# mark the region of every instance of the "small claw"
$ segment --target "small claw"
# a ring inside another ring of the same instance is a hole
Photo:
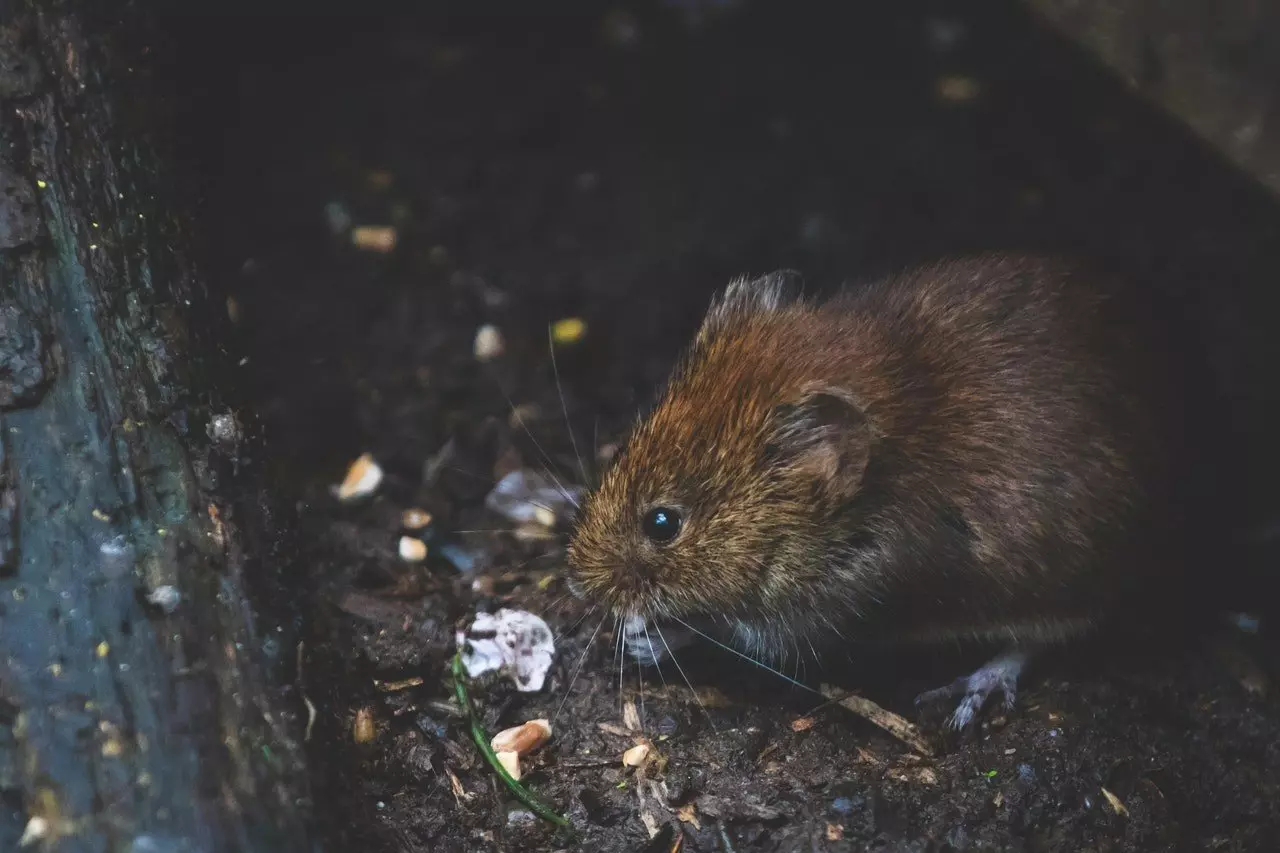
[[[1003,694],[1005,711],[1013,709],[1016,699],[1017,679],[1025,665],[1028,656],[1023,652],[1013,651],[997,657],[967,677],[962,677],[948,685],[921,693],[916,699],[917,705],[957,696],[962,697],[956,708],[948,718],[946,725],[953,730],[963,729],[971,723],[992,693],[998,690]]]

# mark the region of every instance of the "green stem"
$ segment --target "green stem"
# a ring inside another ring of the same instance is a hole
[[[452,671],[456,699],[468,721],[472,738],[487,761],[514,795],[540,817],[562,828],[570,828],[569,820],[537,799],[531,792],[509,774],[498,759],[483,728],[474,711],[465,687],[465,680],[460,649],[453,658]]]

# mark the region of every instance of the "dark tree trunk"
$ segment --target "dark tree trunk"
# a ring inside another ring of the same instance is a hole
[[[286,687],[295,677],[297,619],[290,611],[275,519],[255,459],[259,439],[234,411],[235,359],[224,351],[228,309],[210,295],[197,267],[168,169],[152,47],[158,46],[142,3],[95,0],[0,0],[0,850],[17,850],[24,832],[33,849],[68,851],[287,851],[309,849],[304,822],[308,802],[301,751],[304,700]]]

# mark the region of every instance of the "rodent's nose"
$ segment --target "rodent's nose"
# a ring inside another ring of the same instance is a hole
[[[632,595],[638,594],[649,590],[653,582],[653,574],[647,567],[634,562],[629,561],[620,563],[614,567],[612,574],[613,586],[617,592]]]

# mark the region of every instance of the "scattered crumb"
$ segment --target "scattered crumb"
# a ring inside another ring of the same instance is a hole
[[[521,771],[519,759],[519,755],[513,751],[494,751],[499,762],[507,772],[514,780],[519,781],[521,777]]]
[[[844,835],[844,827],[840,824],[828,823],[826,827],[826,838],[830,841],[839,841],[843,839]]]
[[[425,559],[427,555],[427,546],[423,541],[417,538],[408,536],[402,536],[399,541],[399,554],[402,559],[407,562],[419,562]]]
[[[364,453],[351,464],[343,481],[337,488],[337,496],[339,500],[346,502],[370,495],[378,488],[384,476],[381,468],[369,453]]]
[[[563,319],[555,323],[552,328],[552,337],[554,342],[558,344],[568,344],[575,343],[583,337],[586,331],[586,324],[582,319],[574,317]]]
[[[503,730],[492,738],[491,745],[495,752],[513,752],[518,755],[525,755],[537,748],[547,741],[551,735],[551,728],[548,720],[542,718],[528,721],[521,725]]]
[[[403,528],[414,531],[421,530],[429,526],[432,521],[432,515],[424,510],[416,507],[404,510],[402,514],[401,521]]]
[[[487,324],[477,330],[473,346],[474,357],[483,363],[492,360],[502,355],[505,350],[505,342],[499,329],[495,325]]]
[[[632,767],[639,767],[643,765],[649,756],[652,747],[645,743],[641,743],[632,747],[625,752],[622,757],[622,761],[625,766]]]
[[[812,728],[816,722],[815,718],[808,716],[795,719],[791,722],[791,728],[793,732],[798,733],[806,731]]]
[[[392,226],[357,226],[351,230],[351,242],[357,249],[382,253],[389,253],[394,249],[398,237],[396,228]]]
[[[370,743],[376,736],[376,726],[371,708],[360,708],[354,718],[352,731],[353,739],[358,744]]]

